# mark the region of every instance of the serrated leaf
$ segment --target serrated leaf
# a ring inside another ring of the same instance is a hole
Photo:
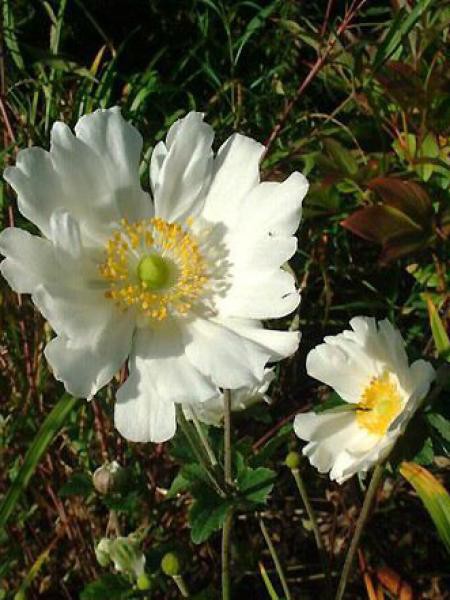
[[[130,583],[126,579],[119,575],[113,574],[108,574],[95,581],[88,584],[80,594],[80,600],[104,600],[108,597],[108,600],[124,600],[130,597],[132,592]]]
[[[255,469],[248,467],[237,477],[237,486],[241,495],[247,501],[260,504],[265,503],[265,502],[273,487],[276,476],[275,472],[270,469],[263,467],[259,467]]]
[[[411,462],[403,462],[400,468],[400,472],[407,481],[412,485],[427,509],[448,552],[450,552],[450,497],[447,491],[437,479],[425,468]]]
[[[201,494],[195,498],[189,512],[189,521],[191,528],[191,538],[194,544],[199,544],[205,541],[215,532],[222,528],[227,513],[231,508],[233,502],[229,499],[223,499],[209,489],[205,487]]]

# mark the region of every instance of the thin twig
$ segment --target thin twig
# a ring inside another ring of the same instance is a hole
[[[305,78],[300,84],[291,100],[287,104],[279,120],[275,125],[265,143],[265,150],[261,160],[265,158],[271,146],[284,126],[294,106],[304,91],[309,85],[324,66],[328,57],[335,45],[338,39],[347,28],[360,8],[365,4],[366,0],[361,0],[353,3],[345,14],[342,22],[336,32],[336,36],[331,34],[324,50],[319,56]]]

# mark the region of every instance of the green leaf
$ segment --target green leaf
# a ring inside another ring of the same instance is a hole
[[[398,11],[396,16],[391,25],[383,41],[378,49],[374,60],[373,71],[377,71],[394,53],[401,44],[403,39],[412,29],[420,18],[423,13],[431,4],[434,0],[418,0],[413,9],[408,13],[404,8]]]
[[[86,473],[74,473],[68,480],[59,490],[58,496],[62,497],[75,495],[79,495],[85,497],[89,495],[93,491],[93,487],[92,478]]]
[[[403,462],[399,470],[403,476],[414,488],[427,509],[448,552],[450,552],[450,497],[448,493],[438,480],[425,468],[411,462]]]
[[[9,51],[12,60],[20,71],[25,71],[25,66],[17,41],[16,34],[17,29],[14,16],[9,0],[3,0],[3,37],[5,44]]]
[[[428,311],[430,324],[436,348],[440,356],[450,362],[450,341],[444,325],[439,315],[438,311],[431,298],[428,294],[422,294],[426,302]]]
[[[263,504],[272,490],[276,476],[275,472],[270,469],[263,467],[259,467],[255,469],[248,467],[242,470],[237,479],[237,485],[240,493],[245,500],[252,503]]]
[[[194,544],[198,544],[205,541],[216,531],[222,528],[226,516],[228,511],[232,505],[232,499],[222,499],[210,489],[204,488],[201,494],[196,497],[189,511],[189,521],[191,528],[191,538]]]
[[[64,394],[45,419],[31,445],[26,453],[23,463],[17,475],[0,506],[0,530],[4,528],[6,523],[21,495],[26,488],[40,460],[63,425],[65,421],[77,402],[77,399],[65,394]]]
[[[438,413],[427,413],[426,417],[431,426],[437,430],[441,436],[445,441],[450,442],[450,420],[447,419],[442,415]]]
[[[108,574],[95,581],[88,584],[80,594],[80,600],[105,600],[106,597],[109,600],[124,600],[130,597],[132,592],[130,583],[122,576],[114,574]]]
[[[346,148],[336,140],[332,138],[326,138],[324,142],[325,147],[334,164],[338,167],[338,170],[349,176],[354,176],[358,171],[358,163],[348,149]]]

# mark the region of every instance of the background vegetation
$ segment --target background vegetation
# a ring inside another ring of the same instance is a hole
[[[260,509],[284,564],[294,599],[320,597],[323,579],[309,524],[283,460],[288,450],[301,447],[290,426],[294,414],[326,399],[328,392],[305,376],[305,353],[326,335],[341,330],[356,313],[390,318],[403,332],[410,356],[433,359],[446,352],[444,328],[448,321],[450,141],[449,3],[444,0],[295,1],[231,0],[3,0],[0,63],[0,117],[3,146],[0,155],[4,165],[14,162],[16,151],[29,145],[48,146],[49,129],[58,118],[73,125],[83,113],[117,104],[145,137],[142,183],[146,185],[150,151],[175,119],[192,109],[202,110],[217,132],[218,144],[235,129],[267,143],[263,177],[280,180],[298,168],[312,181],[299,234],[299,249],[291,265],[303,294],[299,312],[284,323],[303,331],[301,351],[278,367],[271,408],[257,407],[233,419],[235,441],[250,468],[271,467],[277,474],[267,505],[247,504],[238,516],[232,547],[234,598],[269,598],[259,567],[261,563],[277,589],[278,583],[255,514]],[[145,598],[144,592],[133,591],[125,578],[97,564],[93,548],[115,516],[122,532],[141,530],[149,573],[154,574],[153,598],[177,598],[178,590],[158,566],[167,550],[178,550],[183,557],[185,578],[195,598],[219,598],[219,543],[212,524],[193,544],[188,514],[192,501],[190,492],[166,494],[180,466],[190,459],[181,433],[168,445],[130,445],[113,429],[112,412],[115,382],[89,404],[68,399],[49,372],[41,350],[52,334],[27,297],[18,298],[2,280],[0,291],[0,497],[0,520],[0,598],[116,598]],[[369,581],[389,598],[407,598],[401,593],[436,599],[449,597],[450,575],[448,556],[425,509],[407,482],[395,472],[394,464],[367,530],[348,598],[369,598]],[[337,573],[360,506],[363,486],[356,478],[339,487],[304,464],[304,474],[334,568]],[[450,438],[448,393],[444,393],[417,418],[413,439],[404,441],[402,454],[424,465],[441,481],[448,475]],[[90,474],[105,461],[114,459],[127,468],[129,481],[119,492],[101,496],[93,488]],[[0,191],[2,227],[13,223],[30,228],[18,213],[13,192],[2,181]],[[212,442],[220,445],[220,430],[209,431]],[[56,405],[43,433],[35,440],[41,425]],[[441,337],[432,337],[429,316]]]

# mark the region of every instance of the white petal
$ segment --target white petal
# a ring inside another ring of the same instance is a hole
[[[152,156],[150,171],[155,204],[156,215],[171,222],[197,214],[202,207],[203,195],[208,186],[212,172],[212,166],[213,156],[211,147],[214,136],[213,129],[203,121],[203,114],[191,111],[186,117],[176,122],[168,132],[165,145],[161,142],[156,146]]]
[[[60,276],[60,270],[54,254],[54,249],[51,243],[44,239],[34,236],[23,230],[16,228],[7,228],[0,233],[0,252],[7,258],[1,262],[0,271],[13,289],[19,293],[33,293],[37,287],[44,281],[49,282],[57,280]]]
[[[239,221],[237,226],[239,234],[253,235],[255,230],[260,234],[282,235],[289,236],[297,231],[301,219],[302,207],[302,202],[308,190],[308,182],[302,174],[294,172],[283,183],[273,182],[264,182],[255,187],[243,201]]]
[[[130,364],[130,376],[118,393],[115,412],[116,426],[123,436],[133,441],[147,441],[162,442],[173,436],[175,431],[175,403],[188,403],[202,402],[217,395],[217,388],[190,363],[184,352],[184,348],[179,329],[175,323],[166,322],[158,329],[141,329],[137,332]]]
[[[215,159],[213,177],[206,201],[203,216],[213,222],[220,222],[231,228],[235,227],[240,217],[240,211],[245,197],[259,182],[259,162],[265,147],[252,139],[239,134],[234,134],[222,145]]]
[[[51,238],[57,250],[61,250],[74,259],[80,259],[82,254],[82,245],[80,229],[78,222],[64,208],[59,208],[54,211],[50,218],[50,226]]]
[[[108,383],[124,363],[130,351],[132,335],[134,327],[134,321],[126,318],[116,319],[103,330],[101,335],[94,344],[89,345],[81,340],[74,341],[62,336],[55,337],[45,348],[45,355],[53,371],[55,378],[63,382],[67,391],[77,397],[90,398],[101,388]]]
[[[294,424],[294,431],[299,438],[309,441],[310,443],[303,448],[303,452],[308,458],[311,464],[317,468],[319,472],[324,473],[330,471],[341,452],[344,451],[348,442],[354,435],[358,433],[355,420],[355,416],[353,412],[346,412],[327,414],[316,414],[310,411],[309,413],[299,414],[295,417]]]
[[[53,284],[40,285],[34,290],[32,298],[34,303],[53,328],[57,334],[82,342],[84,339],[86,344],[94,344],[101,335],[104,329],[112,322],[122,314],[111,301],[105,298],[101,290],[82,288],[71,288],[64,284],[52,283]]]
[[[241,236],[230,235],[226,237],[230,250],[227,259],[230,263],[229,269],[231,278],[225,295],[218,295],[215,301],[220,316],[260,319],[278,318],[287,315],[298,306],[300,299],[293,276],[279,267],[295,252],[297,243],[295,237],[274,237],[245,239]]]
[[[352,360],[346,352],[338,346],[334,346],[329,344],[321,344],[307,354],[306,364],[307,374],[321,381],[334,388],[337,393],[346,401],[357,403],[359,400],[362,392],[370,381],[372,375],[370,371],[361,367],[359,363]]]
[[[176,415],[175,404],[159,396],[150,380],[143,382],[136,366],[130,364],[130,374],[127,380],[118,391],[114,412],[114,418],[115,426],[122,436],[133,442],[152,442],[159,443],[167,441],[175,435],[176,429]]]
[[[123,216],[133,220],[152,215],[151,199],[140,188],[138,170],[142,141],[138,132],[122,118],[117,109],[101,111],[82,117],[75,128],[77,138],[64,123],[55,123],[51,135],[51,151],[47,152],[40,148],[30,148],[19,152],[15,167],[6,168],[4,176],[18,194],[19,209],[27,218],[35,223],[48,238],[51,234],[50,218],[56,209],[64,208],[80,221],[83,230],[92,235],[103,230],[105,226]]]
[[[272,332],[267,330],[255,329],[230,320],[222,322],[198,318],[185,326],[185,330],[188,335],[186,343],[186,353],[189,359],[202,372],[213,380],[219,387],[234,389],[246,386],[253,386],[262,380],[266,363],[276,356],[276,360],[280,359],[279,350],[283,354],[288,346],[290,351],[293,345],[298,345],[298,335],[296,339],[296,343],[292,344],[293,339],[285,340],[279,340],[277,335],[285,332]],[[275,334],[272,339],[271,333]]]

